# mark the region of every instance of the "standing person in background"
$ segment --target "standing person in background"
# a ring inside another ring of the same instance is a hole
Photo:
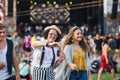
[[[19,57],[21,61],[21,58],[25,56],[24,49],[23,50],[24,45],[24,41],[23,37],[20,37],[19,48]]]
[[[114,66],[111,59],[110,48],[108,44],[108,39],[105,39],[103,42],[102,51],[102,55],[100,57],[101,60],[100,67],[98,74],[98,79],[96,80],[101,80],[101,77],[103,70],[107,69],[105,70],[111,70],[111,73],[113,77],[113,80],[116,80],[115,71],[114,70]]]
[[[31,52],[31,38],[30,34],[26,34],[26,36],[24,38],[24,48],[26,55],[30,52]]]
[[[34,50],[33,56],[32,67],[33,71],[32,69],[32,74],[33,80],[55,80],[54,77],[54,75],[53,70],[54,66],[58,65],[65,57],[65,56],[61,50],[60,48],[60,44],[59,44],[61,32],[59,28],[57,26],[53,25],[52,25],[50,26],[49,26],[44,29],[44,33],[43,35],[45,39],[44,41],[35,41],[32,45],[32,46]]]
[[[92,55],[92,57],[95,51],[95,45],[94,40],[91,34],[90,36],[89,34],[88,39],[88,43],[90,47],[90,52]]]
[[[120,33],[118,33],[116,32],[114,36],[114,38],[116,42],[117,46],[116,47],[117,50],[120,50]]]
[[[100,38],[100,34],[98,32],[95,37],[95,41],[94,39],[95,45],[95,53],[97,57],[101,55],[102,53],[102,44],[103,40]]]
[[[11,38],[13,42],[16,53],[17,57],[19,54],[19,46],[20,38],[18,36],[18,32],[14,31],[12,35],[12,38]]]
[[[32,37],[31,38],[31,46],[32,44],[33,43],[35,43],[33,42],[37,40],[37,33],[34,33]]]
[[[64,41],[63,47],[65,55],[66,55],[66,61],[68,65],[69,68],[70,66],[70,69],[68,70],[64,70],[66,71],[65,73],[69,75],[64,76],[67,78],[63,78],[61,77],[62,80],[88,80],[88,77],[89,71],[87,72],[89,64],[87,60],[88,60],[88,56],[87,51],[88,53],[89,49],[84,39],[84,37],[82,33],[82,31],[79,27],[75,26],[76,27],[71,28],[67,36],[66,35],[66,39]],[[58,80],[57,78],[56,80]]]
[[[32,53],[31,52],[31,35],[30,34],[26,34],[26,36],[24,38],[24,49],[23,47],[25,54],[25,58],[26,58],[28,62],[26,63],[29,63]]]
[[[16,80],[20,80],[19,71],[18,64],[16,56],[15,50],[13,46],[13,42],[10,40],[5,37],[7,37],[6,34],[6,26],[0,23],[0,80],[14,80],[10,78],[13,76],[12,75],[12,64],[14,66],[16,73]]]
[[[108,38],[109,38],[108,42],[109,48],[110,46],[112,57],[115,53],[115,50],[117,46],[117,43],[115,39],[114,39],[112,34],[109,34]]]
[[[37,35],[38,34],[34,33],[31,38],[31,45],[35,42],[33,41],[37,41]],[[33,49],[31,48],[32,53],[33,53]]]

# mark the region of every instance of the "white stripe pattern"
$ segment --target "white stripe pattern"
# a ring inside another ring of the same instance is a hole
[[[34,67],[33,70],[33,77],[32,75],[33,80],[55,80],[54,76],[53,69],[52,67]]]

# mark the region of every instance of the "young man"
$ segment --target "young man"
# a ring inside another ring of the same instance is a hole
[[[12,64],[14,66],[16,73],[16,80],[20,80],[19,72],[18,63],[16,58],[16,54],[13,46],[13,42],[10,40],[6,38],[6,26],[0,23],[0,80],[13,80],[11,79],[12,75]]]

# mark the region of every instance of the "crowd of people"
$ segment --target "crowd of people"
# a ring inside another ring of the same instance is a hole
[[[27,32],[24,36],[20,37],[18,32],[14,31],[11,36],[11,37],[7,36],[6,26],[0,23],[0,72],[0,80],[13,80],[12,73],[12,65],[14,66],[15,72],[16,80],[92,80],[91,77],[91,71],[92,73],[91,67],[92,69],[91,64],[94,58],[98,59],[99,58],[100,59],[98,73],[98,78],[95,80],[101,80],[102,71],[103,72],[111,72],[112,76],[113,76],[113,80],[117,80],[116,77],[115,73],[117,72],[117,65],[120,64],[120,35],[119,31],[114,34],[112,34],[100,35],[100,33],[96,33],[93,37],[93,35],[84,35],[83,31],[80,27],[76,26],[72,26],[69,30],[69,32],[63,36],[63,32],[60,29],[60,28],[55,25],[51,25],[46,27],[42,30],[39,32],[44,34],[41,36],[34,33],[32,35]]]

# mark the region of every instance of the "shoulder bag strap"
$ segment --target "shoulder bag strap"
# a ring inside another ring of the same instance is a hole
[[[24,67],[20,68],[20,72],[26,65],[26,64],[22,66]]]

